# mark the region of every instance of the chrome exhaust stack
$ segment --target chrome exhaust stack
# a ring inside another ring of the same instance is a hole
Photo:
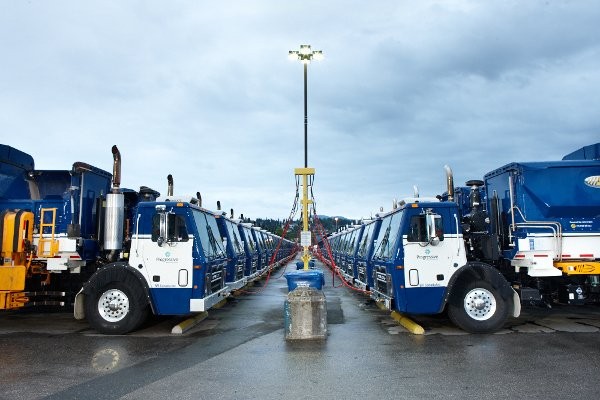
[[[444,168],[446,172],[447,189],[448,195],[448,200],[450,201],[454,201],[454,191],[453,174],[451,168],[447,165],[445,165]]]
[[[174,184],[173,181],[173,177],[170,173],[167,177],[168,184],[167,195],[168,196],[172,197],[173,195]]]
[[[116,261],[118,253],[123,247],[124,208],[124,195],[120,193],[121,171],[121,155],[116,145],[112,147],[113,161],[113,172],[111,192],[106,194],[106,205],[104,225],[104,250],[109,251],[108,257],[109,261]]]
[[[121,179],[121,156],[119,151],[116,145],[113,145],[112,149],[113,159],[113,166],[112,189],[112,193],[118,193],[120,187]]]

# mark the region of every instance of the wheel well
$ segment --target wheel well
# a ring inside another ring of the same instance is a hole
[[[444,300],[441,306],[440,312],[444,310],[448,302],[455,301],[452,295],[455,288],[459,288],[466,284],[475,280],[482,280],[488,282],[499,291],[502,297],[509,306],[509,313],[512,313],[514,309],[514,291],[508,282],[498,270],[492,266],[481,262],[469,262],[455,272],[448,284]]]
[[[81,291],[77,296],[76,301],[85,301],[85,298],[79,298],[80,294],[86,297],[93,293],[99,291],[110,282],[120,282],[127,285],[139,285],[143,290],[143,296],[142,303],[149,304],[153,310],[153,305],[150,296],[149,288],[145,279],[141,273],[130,266],[126,263],[122,262],[115,262],[107,265],[97,270],[85,284]],[[78,308],[76,303],[76,308],[81,311],[85,309],[83,305]],[[82,314],[81,318],[86,317]]]

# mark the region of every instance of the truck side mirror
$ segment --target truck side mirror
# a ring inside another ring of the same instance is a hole
[[[162,246],[166,243],[173,242],[175,238],[175,214],[171,212],[161,212],[159,215],[160,219],[159,226],[159,235],[157,241],[158,246]]]
[[[426,214],[426,225],[428,242],[433,246],[437,246],[440,242],[443,234],[442,229],[441,216],[436,214]]]
[[[159,226],[159,235],[157,239],[157,243],[159,247],[162,247],[163,245],[166,241],[168,237],[168,222],[167,217],[168,213],[163,212],[159,214],[160,219]]]

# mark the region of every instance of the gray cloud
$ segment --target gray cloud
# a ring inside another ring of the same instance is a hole
[[[4,58],[0,78],[0,126],[3,142],[32,154],[40,169],[67,169],[76,160],[111,169],[110,145],[118,144],[123,154],[123,185],[135,188],[143,184],[165,191],[167,173],[174,173],[176,192],[202,192],[206,207],[214,208],[216,200],[250,217],[288,217],[295,191],[293,168],[303,166],[302,65],[287,60],[286,53],[305,42],[325,51],[325,61],[309,65],[309,164],[317,169],[314,189],[319,213],[360,218],[384,207],[389,210],[393,199],[411,195],[416,184],[423,195],[434,195],[444,190],[443,164],[452,165],[458,184],[512,161],[560,159],[564,154],[598,140],[600,129],[597,108],[600,84],[599,6],[593,1],[382,1],[274,2],[266,1],[200,2],[118,1],[77,2],[67,1],[3,2],[0,18],[0,50]]]

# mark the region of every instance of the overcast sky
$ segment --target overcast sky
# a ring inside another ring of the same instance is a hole
[[[391,208],[393,200],[411,195],[416,184],[422,196],[439,194],[445,190],[444,164],[452,166],[457,185],[513,161],[555,160],[585,145],[600,142],[600,4],[597,0],[495,1],[491,0],[291,1],[138,1],[114,0],[82,1],[0,0],[0,141],[33,155],[37,169],[68,169],[78,160],[111,171],[112,165],[111,145],[117,144],[123,156],[122,186],[137,189],[143,184],[166,194],[166,176],[173,173],[176,193],[202,193],[205,208],[216,209],[216,200],[249,218],[288,218],[295,194],[294,168],[304,166],[303,87],[302,63],[288,60],[287,52],[307,43],[324,52],[325,60],[308,65],[308,165],[317,169],[313,189],[319,214],[361,218]]]

